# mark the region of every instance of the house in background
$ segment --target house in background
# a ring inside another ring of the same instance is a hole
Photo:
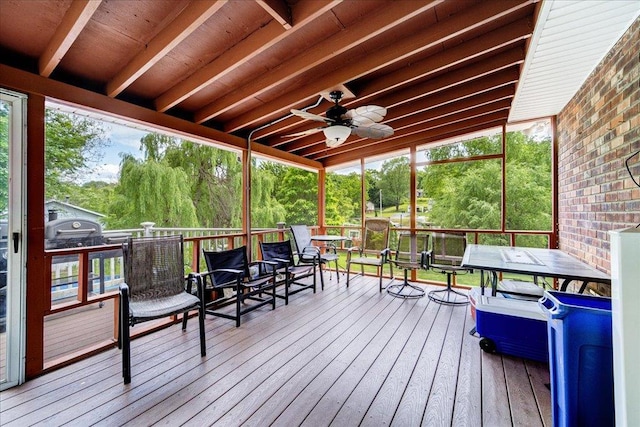
[[[68,198],[64,202],[53,199],[45,201],[45,220],[48,221],[56,219],[79,218],[97,222],[104,226],[104,222],[105,215],[100,213],[96,212],[68,203]]]

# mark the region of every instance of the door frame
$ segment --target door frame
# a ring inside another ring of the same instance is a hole
[[[26,228],[26,201],[25,194],[26,172],[26,139],[27,95],[0,88],[0,99],[4,102],[11,104],[10,124],[9,129],[8,187],[9,193],[8,212],[7,249],[7,263],[6,336],[7,340],[6,363],[6,380],[0,383],[0,391],[25,382],[25,359],[26,321],[25,317],[26,301],[26,275],[24,235]],[[13,251],[16,246],[18,251]]]

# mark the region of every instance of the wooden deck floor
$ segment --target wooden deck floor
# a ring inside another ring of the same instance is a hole
[[[292,297],[287,307],[280,300],[275,311],[265,308],[244,316],[242,327],[235,328],[233,322],[219,318],[207,317],[207,357],[199,357],[197,321],[190,321],[186,334],[177,325],[135,340],[132,345],[132,384],[122,385],[120,351],[114,349],[58,370],[0,394],[0,425],[48,425],[219,425],[344,426],[367,425],[525,426],[551,425],[548,366],[507,356],[484,354],[478,346],[478,338],[467,334],[473,325],[468,307],[440,306],[427,299],[403,300],[378,292],[375,278],[353,278],[348,290],[342,280],[338,287],[333,278],[324,291],[300,293]]]

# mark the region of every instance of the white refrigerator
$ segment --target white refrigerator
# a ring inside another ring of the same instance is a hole
[[[611,244],[612,313],[614,386],[616,426],[640,426],[640,228],[629,228],[610,232]]]

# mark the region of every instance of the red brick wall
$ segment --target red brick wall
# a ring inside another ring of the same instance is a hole
[[[608,231],[621,228],[634,227],[640,222],[640,190],[631,180],[624,164],[625,159],[640,149],[640,19],[637,19],[587,79],[582,87],[557,117],[558,146],[559,242],[561,249],[610,274],[610,242]],[[634,176],[640,175],[640,160],[635,157]]]

